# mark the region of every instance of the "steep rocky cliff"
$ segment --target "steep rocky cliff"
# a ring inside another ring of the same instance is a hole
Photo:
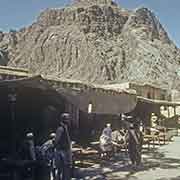
[[[28,68],[32,72],[59,77],[75,79],[88,82],[103,83],[110,83],[114,82],[118,83],[127,81],[146,82],[157,84],[171,88],[178,85],[179,80],[177,73],[180,66],[180,51],[169,38],[166,32],[154,14],[148,9],[143,7],[135,10],[128,10],[121,7],[110,0],[76,0],[74,3],[64,8],[48,9],[42,12],[37,19],[37,21],[30,26],[22,29],[16,32],[12,31],[9,33],[0,33],[0,49],[7,52],[7,65],[18,67]]]

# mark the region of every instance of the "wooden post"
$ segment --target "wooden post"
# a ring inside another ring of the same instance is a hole
[[[75,107],[76,117],[76,126],[79,130],[80,127],[79,118],[79,108],[77,107]]]
[[[10,118],[11,122],[12,134],[12,155],[14,156],[16,153],[16,136],[15,123],[16,125],[15,118],[15,110],[16,98],[15,89],[11,87],[10,86],[9,91],[10,91],[8,95],[8,98],[10,110]]]
[[[169,106],[167,107],[168,111],[168,118],[170,118],[170,113]]]
[[[12,136],[11,138],[12,142],[11,142],[12,144],[10,145],[11,151],[11,156],[12,160],[15,160],[16,156],[16,129],[15,115],[16,111],[15,107],[16,103],[16,95],[15,88],[13,87],[8,87],[9,92],[8,94],[8,98],[10,113],[11,129]],[[13,169],[12,173],[11,171],[11,176],[13,180],[18,180],[17,174],[15,169]]]
[[[176,116],[176,106],[174,106],[174,116]]]

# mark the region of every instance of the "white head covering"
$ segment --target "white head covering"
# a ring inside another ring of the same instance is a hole
[[[51,133],[50,136],[50,138],[55,138],[56,134],[55,133]]]
[[[27,138],[31,138],[34,137],[33,133],[31,132],[29,133],[27,133],[26,136]]]
[[[106,124],[107,127],[111,127],[111,124],[109,123]]]

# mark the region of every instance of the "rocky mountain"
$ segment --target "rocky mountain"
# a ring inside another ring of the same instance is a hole
[[[7,59],[6,64],[15,67],[28,68],[30,72],[39,73],[56,77],[60,77],[81,80],[81,81],[105,84],[108,83],[119,83],[129,81],[142,83],[146,82],[169,88],[176,88],[180,78],[176,75],[180,67],[180,51],[170,39],[167,33],[153,12],[144,7],[133,10],[128,10],[123,8],[110,0],[75,0],[72,4],[64,8],[48,9],[42,12],[33,24],[18,31],[12,31],[9,33],[0,32],[0,49],[5,52]],[[0,62],[5,62],[0,59]]]

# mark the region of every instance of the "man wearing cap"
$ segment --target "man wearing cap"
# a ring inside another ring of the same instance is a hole
[[[139,125],[136,123],[131,123],[129,129],[129,139],[128,150],[130,159],[132,163],[132,165],[139,166],[141,162],[141,154],[142,144],[143,138],[139,128]]]
[[[34,136],[32,132],[26,134],[26,138],[23,144],[21,156],[22,156],[22,159],[29,160],[36,160],[35,148],[34,141]]]
[[[23,160],[24,160],[24,164],[22,166],[19,170],[20,170],[20,175],[19,179],[26,179],[24,178],[30,176],[34,178],[35,178],[36,169],[34,165],[35,165],[34,163],[36,159],[35,147],[34,142],[34,136],[32,132],[28,133],[27,132],[25,140],[23,141],[22,145],[19,150],[19,155],[22,161]]]
[[[70,137],[69,133],[68,128],[70,125],[70,114],[68,113],[63,113],[61,116],[60,126],[57,128],[56,133],[55,141],[56,155],[56,164],[58,171],[58,180],[60,180],[60,179],[62,175],[62,180],[70,180],[71,178],[71,172],[72,160],[71,143]]]
[[[124,120],[123,122],[125,126],[128,130],[128,149],[129,157],[133,165],[137,166],[140,165],[141,161],[141,153],[143,138],[142,133],[140,131],[140,122],[136,121],[138,120],[132,116],[127,116],[125,115],[123,116]]]
[[[56,171],[55,162],[55,150],[54,143],[56,134],[55,133],[51,133],[48,140],[41,146],[41,151],[42,155],[46,161],[47,161],[50,168],[50,171],[49,175],[53,177],[51,178],[54,180],[55,178],[55,169]]]

